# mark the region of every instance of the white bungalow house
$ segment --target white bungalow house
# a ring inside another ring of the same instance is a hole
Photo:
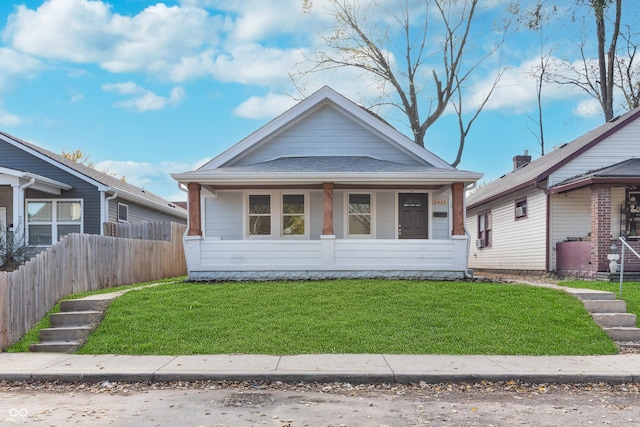
[[[640,250],[640,211],[635,207],[640,200],[640,108],[615,119],[533,161],[527,154],[514,157],[514,170],[478,190],[467,198],[467,227],[474,235],[474,243],[470,252],[469,268],[481,270],[512,270],[538,272],[556,272],[561,275],[589,277],[603,276],[609,269],[608,254],[612,253],[612,244],[616,243],[618,254],[622,245],[616,240],[623,235],[636,250]],[[640,271],[640,261],[635,257],[625,259],[625,271]]]
[[[326,86],[196,170],[171,175],[183,186],[188,188],[189,222],[184,241],[190,281],[393,277],[394,278],[463,278],[467,271],[468,237],[464,227],[464,188],[480,178],[481,174],[457,170],[433,154],[419,146],[376,116]]]

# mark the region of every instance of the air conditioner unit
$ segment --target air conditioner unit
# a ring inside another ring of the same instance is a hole
[[[476,242],[476,247],[481,248],[485,246],[484,241],[484,239],[477,239]]]
[[[521,206],[520,207],[516,207],[516,217],[521,217],[526,215],[526,208],[525,208]]]

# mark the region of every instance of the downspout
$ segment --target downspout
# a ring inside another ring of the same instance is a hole
[[[473,279],[473,275],[469,275],[469,269],[468,265],[471,243],[471,235],[467,227],[466,220],[467,220],[466,211],[466,193],[463,199],[463,221],[465,233],[467,237],[467,247],[466,251],[467,255],[464,273],[464,278],[468,280]],[[465,189],[465,192],[472,190],[477,186],[477,182],[473,182],[470,186]]]
[[[547,188],[543,187],[537,177],[534,180],[535,188],[543,191],[546,197],[546,209],[545,232],[545,272],[548,274],[550,271],[550,240],[549,242],[550,234],[550,195],[547,190]]]
[[[180,182],[178,182],[177,185],[179,190],[180,190],[188,195],[188,189]],[[183,234],[183,238],[188,235],[189,228],[190,224],[189,225],[190,217],[187,213],[187,226],[184,233]],[[189,208],[188,204],[187,203],[187,212]],[[188,201],[188,196],[187,199]]]
[[[104,223],[108,222],[109,214],[109,201],[116,199],[118,197],[118,193],[114,192],[112,196],[106,197],[106,190],[101,192],[104,203],[103,205],[103,209],[101,214],[100,235],[104,235]]]
[[[26,226],[27,226],[25,218],[25,207],[26,203],[25,196],[25,190],[33,185],[36,180],[33,176],[28,182],[19,187],[18,192],[18,197],[20,201],[18,205],[18,224],[14,224],[14,240],[16,235],[15,231],[16,227],[20,226],[23,233],[26,233]]]

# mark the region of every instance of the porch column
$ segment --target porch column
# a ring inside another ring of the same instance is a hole
[[[202,236],[201,223],[201,207],[200,203],[201,195],[201,186],[197,183],[190,183],[187,185],[188,191],[188,202],[189,224],[188,236]]]
[[[323,186],[324,225],[322,235],[334,235],[333,218],[333,197],[334,183],[324,183]]]
[[[464,183],[454,183],[451,185],[452,193],[452,220],[452,236],[458,236],[465,235],[464,220]]]
[[[607,255],[610,251],[611,239],[611,187],[607,185],[591,185],[591,192],[591,262],[592,266],[596,268],[596,271],[605,272],[608,270],[608,262]]]

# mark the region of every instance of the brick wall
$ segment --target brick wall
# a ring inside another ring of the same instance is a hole
[[[597,271],[607,271],[609,262],[606,256],[610,253],[611,239],[611,190],[610,186],[604,185],[592,185],[591,201],[592,229],[591,235],[592,247],[591,261],[593,266],[597,267]]]

